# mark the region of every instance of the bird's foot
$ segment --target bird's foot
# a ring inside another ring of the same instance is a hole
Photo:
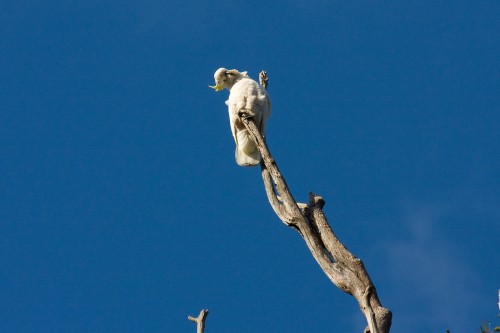
[[[253,117],[256,114],[250,110],[241,110],[238,112],[238,116],[241,118],[245,119]]]

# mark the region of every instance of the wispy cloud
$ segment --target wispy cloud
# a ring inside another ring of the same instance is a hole
[[[395,242],[383,245],[388,267],[388,278],[392,287],[389,295],[395,315],[393,325],[394,331],[415,332],[431,331],[440,332],[450,329],[454,332],[470,332],[476,329],[480,322],[471,321],[471,312],[480,301],[480,297],[474,290],[480,280],[475,273],[462,258],[459,250],[460,244],[454,243],[447,239],[445,234],[437,226],[440,220],[452,213],[450,209],[442,206],[428,204],[422,205],[408,204],[405,210],[403,221],[408,228],[406,236]]]

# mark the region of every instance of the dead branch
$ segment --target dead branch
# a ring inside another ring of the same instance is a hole
[[[259,75],[259,81],[262,86],[267,89],[268,85],[268,81],[269,79],[267,75],[266,71],[262,70]]]
[[[205,324],[205,320],[208,315],[209,311],[207,309],[203,309],[197,318],[191,317],[193,316],[188,316],[188,320],[195,322],[197,325],[197,333],[204,333]]]
[[[252,117],[239,116],[250,133],[251,138],[256,144],[262,156],[261,167],[263,181],[268,199],[273,209],[282,222],[298,231],[305,241],[313,256],[327,276],[338,288],[355,297],[367,321],[367,327],[364,333],[389,333],[392,317],[391,311],[381,305],[375,288],[361,260],[353,255],[340,241],[332,230],[322,210],[325,202],[320,196],[310,193],[308,205],[298,204],[291,193],[285,180],[269,150]],[[260,75],[261,84],[267,88],[268,78],[264,70]]]

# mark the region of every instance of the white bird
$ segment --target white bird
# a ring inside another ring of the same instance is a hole
[[[234,69],[230,70],[223,68],[219,68],[214,75],[216,86],[211,86],[216,92],[225,88],[229,90],[230,94],[228,100],[225,102],[228,106],[230,126],[236,145],[235,157],[238,165],[243,166],[254,166],[259,164],[261,156],[255,144],[250,137],[248,131],[238,116],[242,113],[252,115],[253,119],[261,134],[265,136],[266,123],[270,115],[271,102],[265,88],[248,76],[246,71],[240,72]]]

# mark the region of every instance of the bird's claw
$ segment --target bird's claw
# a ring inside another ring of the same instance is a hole
[[[249,110],[242,110],[238,112],[238,116],[241,118],[245,119],[253,117],[255,114],[255,113]]]

